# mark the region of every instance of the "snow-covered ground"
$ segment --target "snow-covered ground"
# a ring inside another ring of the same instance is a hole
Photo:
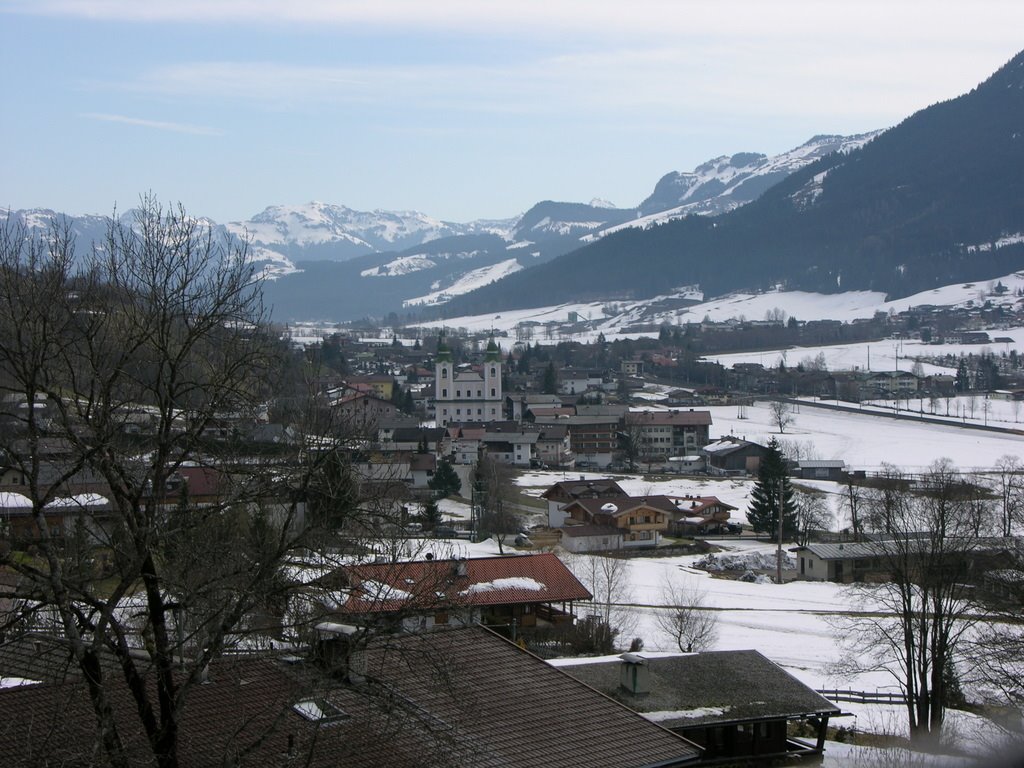
[[[496,264],[470,271],[462,276],[452,284],[444,288],[435,283],[436,290],[427,295],[410,299],[404,301],[403,306],[409,307],[418,305],[429,306],[445,303],[454,296],[464,294],[514,273],[522,269],[517,259],[511,258],[500,262]]]
[[[521,323],[534,323],[545,327],[533,329],[530,340],[542,344],[554,344],[564,340],[593,341],[602,333],[607,341],[657,335],[660,324],[675,325],[702,321],[761,320],[770,314],[796,318],[801,321],[820,320],[850,321],[872,317],[877,313],[901,312],[922,305],[961,307],[991,301],[995,304],[1015,305],[1017,301],[1016,291],[1024,287],[1024,271],[976,283],[957,283],[888,302],[881,292],[861,291],[827,294],[798,291],[771,291],[760,294],[739,293],[704,301],[699,290],[692,287],[679,288],[656,298],[639,301],[575,303],[473,316],[464,316],[422,324],[424,328],[463,328],[476,332],[494,331],[507,334],[512,341],[523,337]],[[692,305],[657,311],[649,307],[682,298],[698,301]],[[848,345],[857,366],[867,367],[865,345]],[[760,362],[761,352],[751,356],[721,356],[723,363],[727,360]],[[997,335],[1014,337],[1018,347],[1024,339],[1024,328],[1006,332],[1000,330]],[[794,366],[804,353],[812,357],[818,352],[816,347],[812,354],[809,350],[789,352]],[[874,348],[870,365],[873,370],[885,369],[880,357],[876,364]],[[993,292],[999,282],[1008,290],[998,296]],[[923,345],[934,354],[940,354],[943,347]],[[765,360],[774,362],[779,354],[765,352]],[[911,356],[912,348],[906,346],[899,356]],[[884,354],[885,342],[879,342],[877,354]],[[650,330],[640,331],[633,329],[642,322]],[[978,345],[970,345],[964,351],[979,351]],[[830,369],[842,367],[829,362]]]

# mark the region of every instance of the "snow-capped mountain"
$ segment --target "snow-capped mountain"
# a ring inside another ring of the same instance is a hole
[[[471,222],[464,224],[445,222],[415,211],[359,211],[344,206],[315,202],[302,205],[278,205],[269,207],[249,220],[225,225],[236,236],[248,238],[254,243],[283,251],[294,258],[310,258],[340,260],[375,252],[403,250],[441,238],[488,232],[503,235],[511,231],[512,221]]]
[[[765,190],[795,171],[828,154],[835,152],[847,152],[860,147],[878,135],[881,131],[852,136],[818,135],[793,150],[770,157],[763,154],[745,153],[719,157],[699,165],[691,172],[675,172],[665,175],[657,184],[652,194],[639,205],[640,214],[645,217],[658,213],[667,218],[691,214],[716,215],[736,208],[759,197]]]
[[[439,305],[474,289],[544,263],[623,228],[643,227],[692,214],[715,215],[749,202],[774,183],[830,151],[844,151],[868,141],[874,134],[852,137],[816,137],[800,147],[776,157],[746,153],[711,160],[688,173],[671,173],[661,179],[648,199],[633,208],[619,208],[597,197],[586,203],[541,201],[516,218],[457,223],[440,220],[416,211],[359,210],[321,202],[270,206],[247,220],[220,225],[200,218],[218,237],[248,242],[248,254],[266,282],[267,299],[281,319],[347,319],[405,308]],[[102,241],[107,219],[99,216],[83,216],[73,219],[79,245]],[[12,211],[11,216],[39,230],[60,214],[48,210]]]

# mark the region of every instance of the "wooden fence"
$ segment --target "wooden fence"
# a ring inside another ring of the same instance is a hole
[[[906,697],[902,692],[898,693],[877,691],[872,692],[837,689],[820,689],[816,692],[833,702],[867,703],[882,704],[906,704]]]

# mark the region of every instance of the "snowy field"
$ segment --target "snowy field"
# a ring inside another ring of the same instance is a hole
[[[1015,304],[1017,290],[1024,287],[1024,271],[976,283],[961,283],[938,288],[888,302],[883,293],[864,291],[824,294],[796,291],[772,291],[760,294],[739,293],[701,302],[702,293],[695,288],[680,288],[668,294],[644,301],[572,303],[491,314],[458,317],[422,324],[423,328],[465,328],[471,331],[506,333],[509,339],[516,340],[519,323],[552,324],[551,328],[536,328],[531,340],[543,344],[555,344],[563,340],[594,341],[600,333],[608,340],[657,335],[657,327],[662,324],[675,325],[703,321],[760,320],[779,311],[803,321],[832,319],[845,322],[871,317],[878,313],[901,312],[920,305],[959,307],[991,301],[995,304]],[[659,312],[650,311],[649,306],[681,297],[699,301],[691,306]],[[1014,337],[1018,345],[1024,340],[1024,328],[1009,332],[999,331],[997,335]],[[864,355],[864,345],[850,345],[861,352],[851,351],[861,368],[867,363],[856,355]],[[645,332],[628,330],[639,322],[655,329]],[[1009,290],[998,297],[992,292],[999,281]],[[871,369],[882,370],[882,362],[876,363],[872,352]],[[799,352],[790,357],[794,366],[800,359]],[[577,323],[569,323],[570,315],[578,319]],[[977,352],[980,347],[973,345],[969,350]]]
[[[709,407],[713,417],[712,437],[733,434],[762,444],[773,436],[782,442],[810,450],[811,454],[803,453],[804,458],[841,459],[852,469],[876,470],[884,463],[895,465],[909,472],[920,471],[939,458],[950,458],[964,470],[989,469],[1005,454],[1024,456],[1024,435],[1020,435],[964,429],[951,425],[940,425],[901,420],[872,415],[869,411],[851,413],[831,411],[809,407],[795,406],[792,423],[781,436],[765,401],[740,409],[734,406]],[[999,403],[1011,418],[1010,403]],[[980,406],[975,421],[981,422]]]

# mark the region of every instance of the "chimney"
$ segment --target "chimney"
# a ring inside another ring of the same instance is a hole
[[[363,681],[366,671],[365,651],[359,646],[358,637],[360,630],[356,626],[331,622],[321,622],[315,626],[317,640],[315,648],[317,660],[332,673],[346,678],[354,683]]]
[[[622,660],[620,667],[620,687],[634,696],[650,694],[650,672],[647,660],[635,653],[624,653],[619,656]]]

